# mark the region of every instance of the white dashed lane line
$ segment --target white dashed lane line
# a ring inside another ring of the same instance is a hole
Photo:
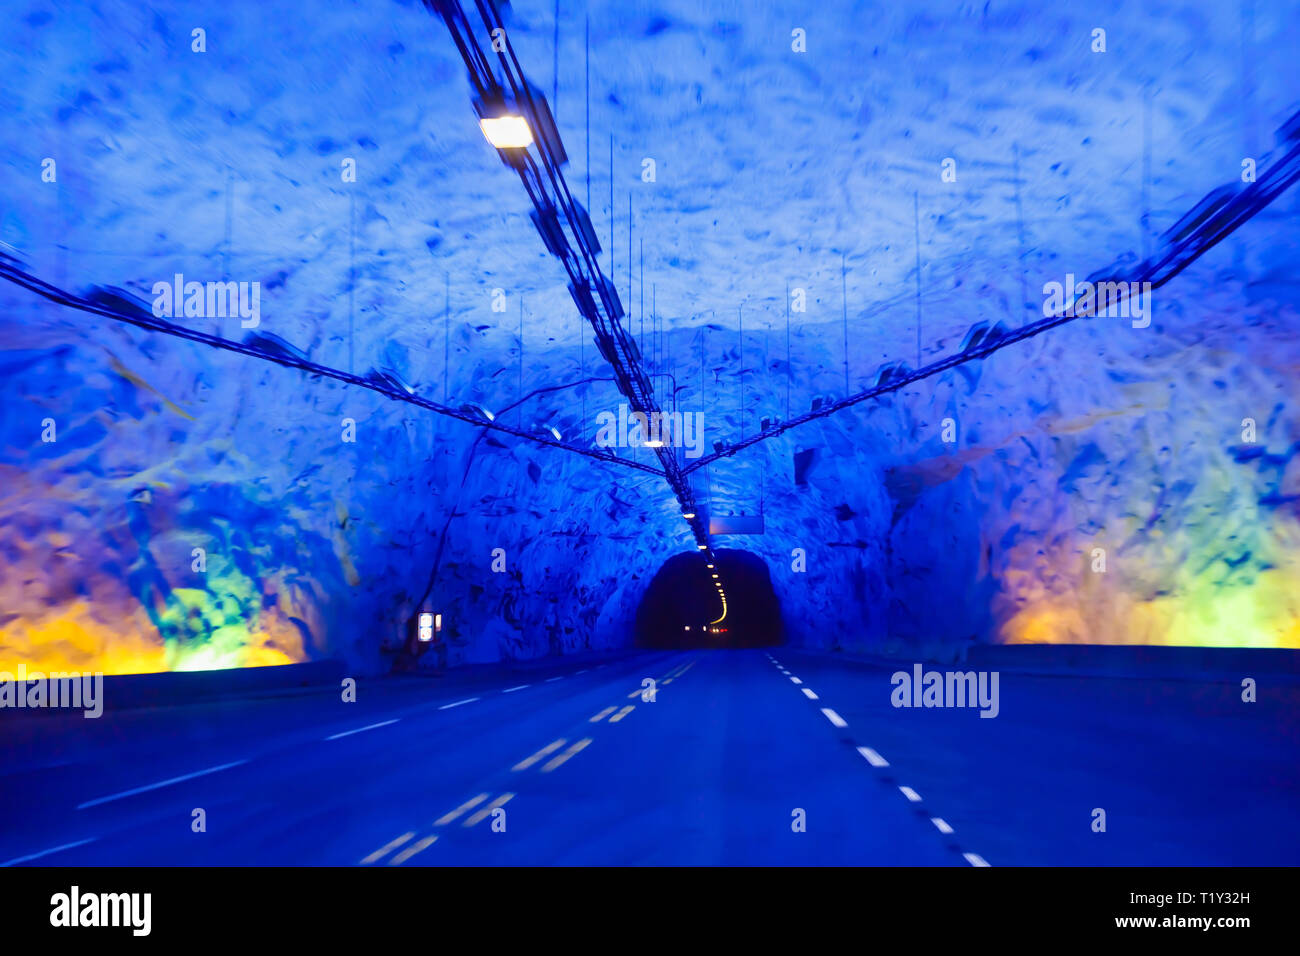
[[[369,865],[376,862],[384,856],[401,846],[415,836],[415,832],[411,831],[401,836],[400,836],[384,846],[370,854],[361,860],[361,865]]]
[[[519,772],[527,769],[564,745],[568,740],[561,738],[554,741],[542,748],[537,752],[521,761],[512,767],[512,772]]]
[[[833,709],[822,707],[821,711],[826,718],[837,728],[843,728],[848,726],[847,722],[841,718]]]
[[[889,767],[889,762],[880,754],[870,747],[858,746],[857,750],[874,768]],[[843,728],[849,725],[833,708],[821,707],[821,712],[836,728]],[[964,852],[962,857],[973,867],[990,867],[991,865],[976,853]],[[942,817],[930,817],[931,822],[942,834],[949,835],[954,834],[954,830]],[[920,803],[922,798],[915,790],[907,786],[899,786],[899,790],[909,802]],[[802,681],[790,674],[778,661],[769,657],[781,672],[797,685],[802,685]],[[808,699],[817,700],[818,696],[808,687],[800,686],[800,690]]]
[[[490,794],[485,792],[477,795],[435,821],[435,826],[443,826],[451,822],[489,798]]]
[[[512,792],[508,792],[503,794],[481,809],[468,818],[461,826],[471,827],[479,823],[494,811],[502,806],[516,795]]]
[[[395,856],[388,864],[394,866],[402,864],[437,841],[438,835],[430,835],[412,845]]]
[[[584,738],[571,745],[568,749],[551,760],[541,768],[541,772],[546,773],[552,772],[573,756],[592,743],[592,738]]]
[[[874,767],[884,767],[889,766],[888,761],[872,748],[863,746],[857,748],[859,753]]]

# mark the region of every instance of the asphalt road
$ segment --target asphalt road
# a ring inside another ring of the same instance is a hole
[[[765,864],[1001,865],[1300,864],[1300,687],[1261,680],[1259,701],[1242,703],[1238,684],[1001,675],[998,717],[987,720],[970,708],[893,708],[890,670],[813,653],[779,649],[645,653],[578,665],[554,664],[514,671],[361,682],[354,704],[333,690],[149,709],[109,710],[97,721],[76,714],[6,715],[0,726],[0,863],[19,865],[620,865]],[[1094,830],[1097,808],[1106,813],[1106,831]],[[643,699],[646,678],[655,680],[654,700]],[[194,831],[195,810],[202,810],[205,830]]]

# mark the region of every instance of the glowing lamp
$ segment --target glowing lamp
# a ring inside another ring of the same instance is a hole
[[[417,640],[423,643],[431,642],[433,640],[435,627],[435,615],[430,612],[421,612],[418,616],[418,621]],[[440,618],[440,614],[436,617]],[[436,623],[440,624],[440,620]]]
[[[532,145],[534,141],[530,127],[523,116],[503,112],[501,115],[487,116],[480,119],[480,127],[488,142],[497,149],[515,149],[526,148]]]

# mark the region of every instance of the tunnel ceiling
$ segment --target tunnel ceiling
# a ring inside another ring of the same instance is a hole
[[[557,54],[551,6],[519,2],[509,31],[527,73],[553,99],[576,196],[590,205],[603,256],[653,368],[677,376],[681,408],[703,413],[705,441],[731,441],[824,395],[843,395],[846,334],[850,391],[866,386],[884,361],[918,359],[929,360],[952,351],[976,320],[1020,325],[1040,315],[1042,284],[1138,255],[1202,196],[1272,146],[1273,129],[1296,108],[1295,3],[1256,9],[1247,24],[1233,7],[1181,2],[1147,16],[1126,5],[892,5],[590,4],[590,170],[587,166],[582,10],[562,2]],[[5,419],[3,524],[12,541],[3,586],[11,645],[32,661],[106,660],[116,670],[274,662],[342,653],[369,666],[428,588],[455,621],[454,660],[543,653],[545,627],[559,627],[566,650],[619,642],[650,574],[691,539],[662,480],[518,442],[291,371],[66,313],[8,286],[2,290],[6,379],[22,399]],[[576,441],[621,400],[608,381],[513,402],[537,389],[606,374],[553,261],[530,226],[525,194],[476,129],[463,67],[440,21],[413,2],[349,5],[262,4],[255,15],[198,4],[102,4],[68,12],[36,3],[14,21],[3,53],[5,198],[0,237],[45,279],[78,290],[98,283],[148,291],[170,277],[261,281],[261,327],[336,368],[390,367],[436,401],[477,401],[524,428],[548,422]],[[858,644],[1030,640],[1298,645],[1295,417],[1297,197],[1289,195],[1161,292],[1148,330],[1096,319],[814,424],[695,473],[696,491],[712,513],[765,513],[766,534],[735,543],[764,556],[797,619],[845,622],[804,638]],[[786,288],[806,290],[807,311],[793,315],[786,364]],[[59,422],[62,445],[32,446],[46,416]],[[1240,449],[1243,418],[1258,422],[1260,450]],[[192,548],[212,552],[212,569],[194,578]],[[1086,571],[1097,547],[1111,558],[1107,577]],[[39,180],[44,158],[57,159],[57,185]],[[344,418],[359,423],[355,444],[339,439]],[[1106,29],[1106,53],[1091,52],[1093,29]],[[192,29],[205,30],[206,53],[191,52]],[[793,29],[805,30],[807,53],[791,50]]]

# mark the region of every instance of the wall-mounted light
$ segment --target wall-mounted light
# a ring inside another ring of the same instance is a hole
[[[485,407],[475,402],[467,402],[461,405],[460,410],[465,413],[478,416],[489,422],[495,421],[495,417],[493,413]]]

